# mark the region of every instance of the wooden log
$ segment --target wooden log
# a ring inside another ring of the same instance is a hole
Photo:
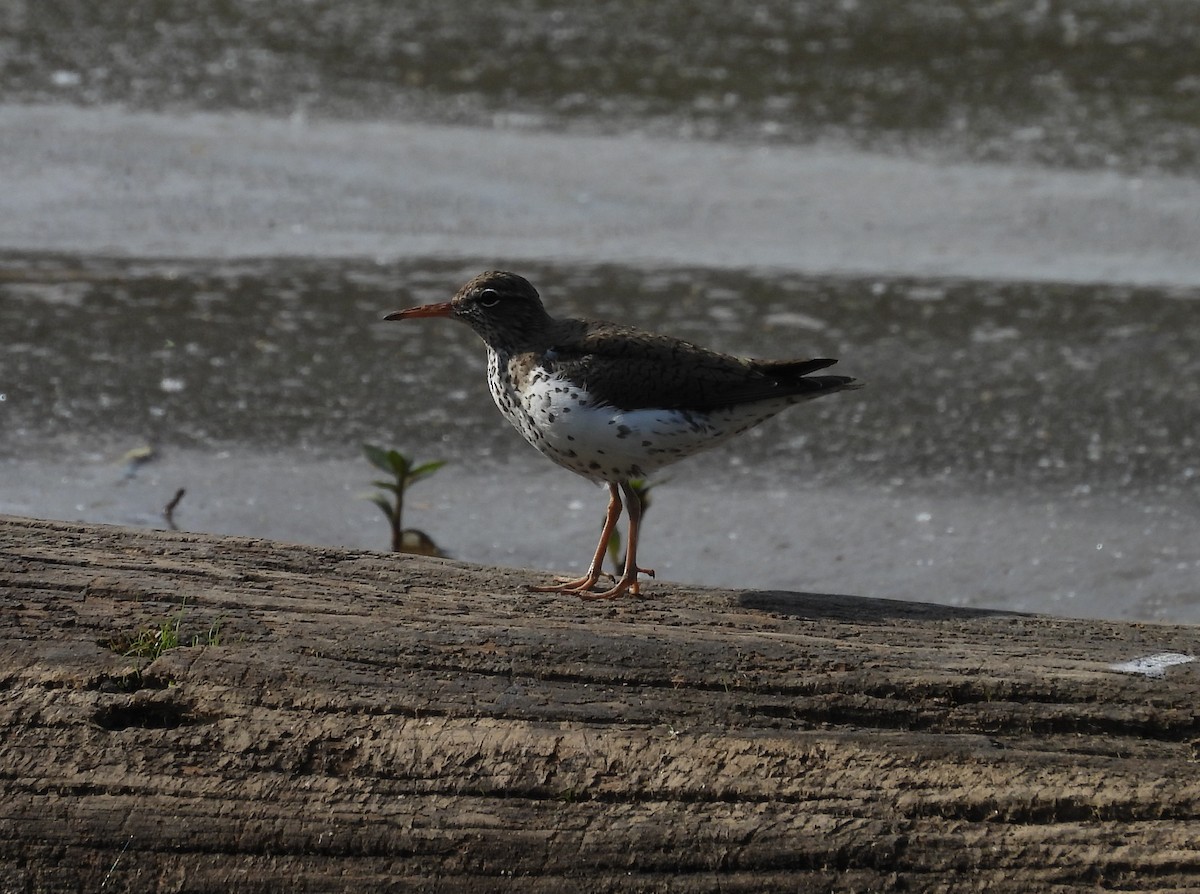
[[[1113,664],[1157,653],[1193,654],[1194,627],[1067,620],[839,595],[701,589],[649,582],[645,598],[600,603],[521,591],[541,575],[435,559],[224,537],[5,518],[0,530],[0,891],[151,891],[522,890],[1165,891],[1200,887],[1200,793],[1197,664],[1180,664],[1152,675],[1114,671]],[[177,627],[182,644],[147,662],[124,656],[139,629]]]

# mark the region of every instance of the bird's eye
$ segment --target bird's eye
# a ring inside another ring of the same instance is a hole
[[[495,306],[500,302],[500,295],[495,289],[489,288],[485,288],[478,293],[477,299],[479,304],[487,309]]]

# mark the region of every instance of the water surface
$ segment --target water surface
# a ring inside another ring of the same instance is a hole
[[[0,100],[117,103],[148,109],[239,109],[257,112],[513,125],[774,142],[838,139],[860,146],[992,160],[1195,171],[1200,160],[1200,15],[1193,0],[1150,0],[1138,3],[923,0],[898,4],[889,0],[764,0],[750,4],[616,1],[565,6],[541,0],[421,0],[400,4],[377,0],[202,0],[184,5],[141,0],[110,4],[17,0],[0,10],[7,37],[0,59]]]

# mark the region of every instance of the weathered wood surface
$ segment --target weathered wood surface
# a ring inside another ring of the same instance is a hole
[[[494,890],[1167,891],[1200,888],[1200,783],[1197,664],[1179,665],[1157,679],[1113,672],[1109,664],[1161,651],[1194,652],[1197,628],[1070,621],[842,596],[708,590],[649,583],[648,598],[601,604],[520,591],[530,574],[429,559],[198,535],[0,518],[0,891],[169,891]],[[107,643],[176,615],[184,602],[181,633],[187,641],[220,620],[220,645],[175,648],[138,672]]]

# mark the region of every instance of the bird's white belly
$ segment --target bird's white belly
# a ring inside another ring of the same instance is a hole
[[[779,400],[703,413],[669,409],[624,410],[595,403],[572,382],[536,368],[523,391],[512,386],[508,376],[489,375],[493,397],[500,411],[531,445],[559,464],[579,474],[597,481],[618,481],[642,477],[663,466],[720,443],[777,413],[793,401]]]

